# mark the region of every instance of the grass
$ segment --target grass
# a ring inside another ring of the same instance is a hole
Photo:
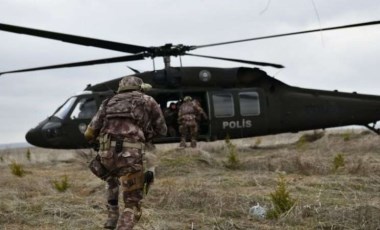
[[[22,165],[14,161],[9,165],[9,169],[10,168],[12,174],[18,177],[23,177],[25,175],[25,171]]]
[[[29,148],[28,148],[26,152],[26,157],[28,161],[31,161],[31,152]]]
[[[53,183],[54,188],[59,192],[65,192],[70,186],[70,184],[69,184],[67,175],[62,176],[59,180],[53,180],[52,185]]]
[[[169,145],[158,145],[157,153],[159,160],[155,181],[143,203],[143,216],[135,229],[170,229],[352,229],[376,229],[380,224],[380,156],[379,135],[352,133],[347,141],[340,134],[326,133],[324,136],[299,148],[296,142],[298,138],[297,134],[287,134],[284,139],[296,141],[279,145],[270,143],[279,136],[260,137],[261,141],[259,148],[252,148],[255,139],[231,140],[239,157],[240,166],[232,171],[224,166],[227,158],[225,142],[199,143],[199,149],[177,149],[177,144]],[[31,162],[25,156],[25,149],[18,154],[12,150],[0,151],[0,156],[4,159],[0,164],[0,182],[2,186],[0,193],[0,229],[101,229],[106,217],[106,202],[104,196],[104,182],[92,175],[86,166],[87,159],[71,151],[53,152],[45,156],[41,149],[31,148],[33,155]],[[268,211],[272,206],[271,194],[275,194],[279,187],[279,173],[286,179],[284,194],[297,202],[274,220],[249,218],[249,209],[258,203]],[[16,159],[28,173],[22,177],[15,177],[11,172],[8,165]],[[339,167],[339,173],[334,172],[334,159],[338,153],[344,155],[344,167]],[[63,184],[65,176],[70,187],[63,192],[58,191],[51,183],[55,180]],[[70,158],[63,156],[72,154]]]

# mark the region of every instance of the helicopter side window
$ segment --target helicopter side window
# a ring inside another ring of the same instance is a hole
[[[241,115],[246,116],[256,116],[260,114],[260,109],[259,96],[257,92],[244,92],[239,94],[240,110]]]
[[[212,97],[213,102],[214,112],[215,117],[230,117],[234,116],[234,109],[233,98],[231,94],[223,93],[219,93],[217,94],[213,94]]]
[[[95,114],[97,110],[96,103],[94,98],[83,98],[77,103],[70,117],[72,119],[91,119]]]

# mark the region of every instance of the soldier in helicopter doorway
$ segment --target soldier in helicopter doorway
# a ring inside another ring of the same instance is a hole
[[[179,108],[178,119],[179,127],[179,131],[181,135],[180,147],[186,147],[186,137],[188,133],[190,133],[191,141],[191,147],[194,148],[196,147],[196,143],[199,127],[199,123],[202,116],[206,120],[208,119],[206,114],[199,104],[189,96],[185,96],[183,102]]]

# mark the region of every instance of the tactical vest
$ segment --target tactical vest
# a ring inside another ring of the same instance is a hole
[[[114,118],[128,118],[141,128],[145,127],[144,126],[145,110],[145,105],[146,101],[141,93],[134,91],[133,92],[125,93],[118,94],[110,99],[107,104],[105,111],[106,115],[106,119],[110,120]]]

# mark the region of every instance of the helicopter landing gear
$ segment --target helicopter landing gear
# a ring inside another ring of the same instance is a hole
[[[377,121],[369,124],[363,126],[365,126],[366,127],[370,130],[374,132],[379,135],[380,135],[380,130],[379,128],[375,128]]]

